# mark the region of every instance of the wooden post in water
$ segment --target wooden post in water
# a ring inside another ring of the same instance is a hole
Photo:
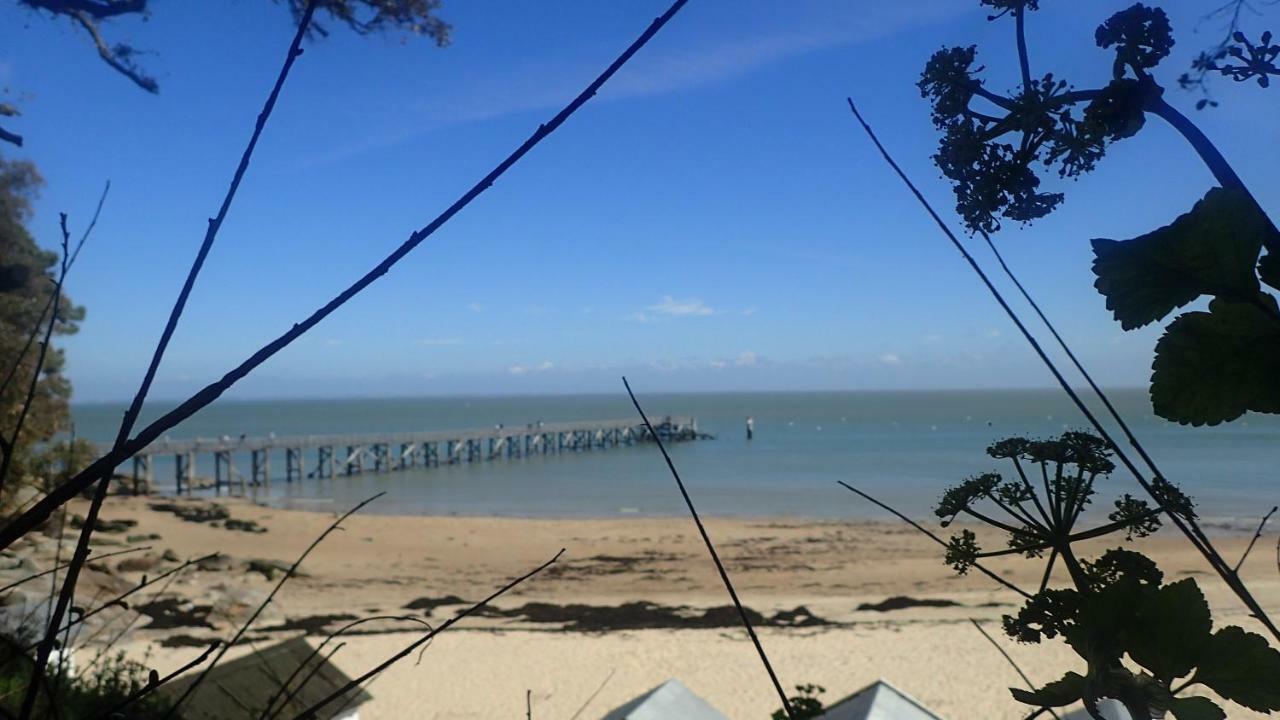
[[[305,473],[303,461],[303,452],[302,448],[294,447],[286,447],[285,451],[286,467],[286,483],[292,483],[296,474],[300,483],[304,477]]]
[[[260,486],[269,487],[270,477],[269,455],[270,451],[267,447],[251,451],[252,483],[255,486]]]

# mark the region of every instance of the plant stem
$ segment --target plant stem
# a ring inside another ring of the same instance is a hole
[[[1219,185],[1226,189],[1239,191],[1245,194],[1261,209],[1260,205],[1222,154],[1203,132],[1192,121],[1171,105],[1158,93],[1152,93],[1146,105],[1145,110],[1163,119],[1177,131],[1190,144],[1217,181]],[[1264,236],[1264,245],[1269,253],[1280,253],[1280,243],[1272,232]]]

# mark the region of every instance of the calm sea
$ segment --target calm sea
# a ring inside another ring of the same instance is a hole
[[[946,392],[735,393],[651,395],[642,399],[650,415],[692,415],[716,439],[676,445],[671,452],[702,513],[741,516],[788,515],[819,518],[884,517],[883,513],[835,484],[843,479],[916,516],[926,515],[944,486],[975,472],[1002,468],[983,453],[990,441],[1015,434],[1043,437],[1083,426],[1083,419],[1060,393],[1049,391],[958,391]],[[677,515],[685,509],[655,446],[641,446],[592,452],[290,483],[277,481],[258,496],[275,505],[341,510],[381,490],[389,495],[369,510],[386,513],[551,516]],[[342,400],[226,401],[209,407],[169,433],[172,438],[377,432],[522,426],[528,423],[633,417],[626,395]],[[1143,391],[1115,391],[1112,398],[1165,472],[1198,499],[1204,517],[1248,523],[1280,500],[1280,418],[1256,415],[1218,428],[1185,428],[1154,418]],[[72,408],[80,437],[111,441],[124,405],[83,403]],[[1103,500],[1123,492],[1142,493],[1122,469],[1101,487]],[[157,463],[156,478],[162,489],[172,490],[173,465],[167,458]],[[755,417],[755,440],[745,440],[744,419]],[[212,476],[212,458],[203,457],[197,472]],[[153,418],[171,406],[157,402],[147,415]],[[284,470],[283,456],[271,463],[278,474]],[[237,470],[248,472],[247,458],[238,458]]]

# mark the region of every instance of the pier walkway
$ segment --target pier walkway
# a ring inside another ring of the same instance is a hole
[[[132,458],[132,477],[135,491],[154,487],[154,457],[173,456],[176,491],[189,493],[199,481],[195,469],[198,455],[211,455],[214,463],[213,489],[269,485],[272,479],[271,455],[283,456],[283,476],[274,478],[291,482],[311,478],[326,478],[370,472],[383,473],[423,467],[531,457],[537,455],[590,451],[648,442],[654,439],[643,424],[631,419],[503,426],[481,429],[348,435],[327,435],[167,439],[154,442]],[[654,429],[663,441],[683,441],[710,437],[698,431],[696,418],[666,416],[655,419]],[[248,475],[238,472],[234,464],[237,455],[248,455]],[[100,445],[99,452],[110,451],[110,445]]]

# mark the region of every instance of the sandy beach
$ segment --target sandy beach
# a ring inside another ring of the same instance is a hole
[[[374,680],[362,717],[489,718],[521,716],[529,689],[537,718],[595,718],[673,676],[732,718],[764,718],[779,705],[691,521],[683,518],[539,519],[354,515],[316,549],[247,635],[257,647],[306,632],[315,642],[352,619],[373,615],[410,615],[438,625],[473,602],[566,549],[562,558],[548,569],[436,638],[420,659],[408,658]],[[969,622],[978,619],[1037,683],[1083,665],[1061,642],[1019,646],[999,632],[999,617],[1017,606],[1018,596],[978,573],[958,578],[941,560],[941,548],[903,523],[711,518],[706,522],[745,604],[758,615],[761,638],[784,684],[818,683],[829,703],[883,677],[949,719],[962,720],[1024,717],[1006,689],[1020,681],[1008,663]],[[82,584],[81,597],[105,596],[192,558],[216,551],[222,555],[136,594],[130,606],[145,613],[121,645],[164,673],[200,653],[199,644],[228,634],[274,586],[285,568],[336,518],[333,512],[284,511],[237,500],[218,500],[231,518],[199,523],[178,517],[189,508],[208,508],[208,501],[119,498],[111,501],[103,517],[135,528],[95,535],[98,553],[147,544],[153,549],[96,563]],[[1170,578],[1197,577],[1220,624],[1252,625],[1236,601],[1179,534],[1167,530],[1140,543]],[[419,636],[407,620],[364,625],[372,633],[349,636],[333,661],[355,676]],[[1257,547],[1242,571],[1266,609],[1280,612],[1280,583],[1273,535]],[[1032,587],[1039,581],[1040,562],[1001,558],[989,566],[1012,583]],[[1243,552],[1248,535],[1224,535],[1219,546],[1229,559]],[[99,637],[108,637],[136,614],[112,610]],[[26,549],[35,556],[49,552],[47,540]],[[1256,717],[1233,707],[1230,717]]]

